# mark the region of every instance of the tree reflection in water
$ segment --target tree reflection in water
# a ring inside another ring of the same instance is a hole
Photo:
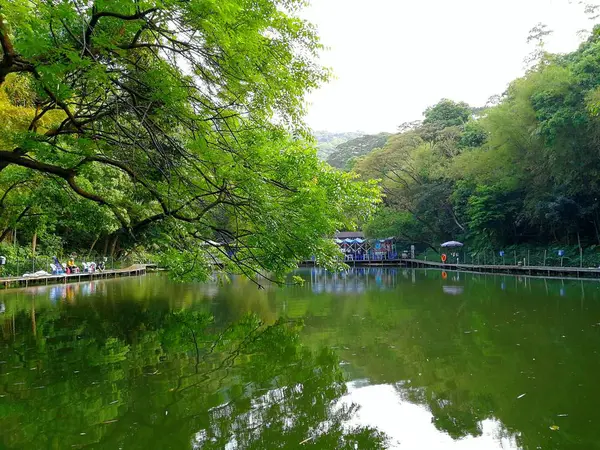
[[[48,292],[0,291],[5,310],[0,316],[0,448],[210,448],[383,448],[382,436],[366,426],[375,426],[391,435],[391,446],[400,441],[399,448],[556,449],[599,448],[597,401],[600,396],[598,347],[600,343],[600,293],[597,282],[550,280],[494,275],[399,269],[389,271],[378,267],[334,276],[309,269],[295,273],[306,278],[306,284],[258,291],[249,280],[235,279],[223,286],[171,283],[159,276],[102,282],[86,290],[74,286],[74,295],[58,292],[56,303],[50,300]],[[443,286],[462,287],[460,295],[448,295]],[[361,411],[348,420],[356,411],[351,402],[360,403]]]
[[[300,324],[294,321],[280,321],[267,326],[253,314],[225,327],[216,325],[209,314],[188,310],[173,311],[166,302],[158,299],[150,304],[124,298],[106,302],[70,302],[67,290],[58,305],[33,311],[32,298],[23,293],[18,303],[28,306],[16,309],[7,299],[11,313],[0,316],[0,423],[2,448],[144,448],[260,449],[297,447],[327,449],[385,448],[385,437],[373,428],[348,425],[357,407],[337,401],[347,392],[338,357],[330,350],[313,351],[301,344],[298,335]]]
[[[383,397],[377,399],[378,417],[361,423],[385,424],[387,417],[399,417],[397,423],[410,421],[414,426],[399,433],[393,428],[380,427],[394,438],[403,438],[401,448],[421,448],[407,445],[422,426],[414,417],[398,415],[409,404],[418,405],[440,433],[430,430],[423,432],[423,439],[447,435],[455,440],[434,448],[461,448],[462,443],[476,440],[470,448],[577,449],[600,448],[600,430],[594,425],[598,418],[597,401],[600,396],[598,347],[600,343],[600,292],[597,281],[559,280],[425,270],[410,271],[399,269],[394,281],[359,294],[324,287],[318,295],[299,295],[293,306],[294,317],[303,316],[306,323],[303,341],[314,346],[324,344],[336,346],[351,380],[367,380],[368,387],[362,390],[373,394],[377,387],[393,389],[397,394],[396,401],[386,403]],[[386,269],[366,270],[366,274],[355,283],[372,286],[376,275]],[[361,417],[366,417],[371,408],[359,395],[350,395],[363,406]],[[304,275],[308,282],[310,275],[307,270]],[[490,433],[494,438],[486,443]]]

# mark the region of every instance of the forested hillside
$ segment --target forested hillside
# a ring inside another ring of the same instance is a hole
[[[391,134],[387,133],[382,133],[375,135],[367,135],[356,138],[339,145],[335,149],[326,160],[331,166],[342,169],[351,167],[355,159],[367,154],[377,148],[381,148],[386,144],[387,140]]]
[[[326,160],[332,152],[334,152],[337,146],[346,142],[364,135],[362,132],[339,132],[315,131],[312,133],[317,141],[317,156],[322,160]]]
[[[523,77],[512,82],[497,104],[476,113],[467,104],[444,100],[424,112],[425,119],[408,130],[391,137],[384,148],[374,151],[357,162],[354,170],[367,179],[381,179],[386,198],[376,218],[365,227],[371,235],[396,235],[404,240],[434,246],[447,239],[467,240],[475,248],[499,248],[514,244],[546,245],[550,243],[600,245],[600,31],[597,27],[592,36],[574,53],[563,55],[546,54]]]

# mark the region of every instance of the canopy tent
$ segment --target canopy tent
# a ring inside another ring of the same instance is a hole
[[[353,239],[347,238],[342,241],[348,244],[361,244],[367,241],[365,239],[357,238]]]
[[[354,235],[349,237],[338,237],[334,238],[334,242],[338,245],[344,254],[346,260],[363,260],[372,259],[376,260],[387,259],[394,259],[396,255],[394,247],[395,245],[395,238],[391,237],[382,239],[368,239]]]
[[[364,255],[368,251],[367,247],[367,243],[366,239],[358,238],[347,238],[343,239],[336,239],[335,241],[341,248],[345,255],[345,259],[358,259],[359,255]]]

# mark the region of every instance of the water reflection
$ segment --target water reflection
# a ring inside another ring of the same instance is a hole
[[[357,268],[350,268],[346,271],[338,272],[330,272],[324,269],[318,268],[310,268],[310,285],[313,293],[330,293],[332,292],[361,294],[371,289],[385,289],[394,287],[398,273],[400,269],[396,268],[374,268],[361,267]]]
[[[11,314],[0,316],[0,410],[1,448],[92,448],[167,449],[200,448],[206,449],[293,448],[305,440],[311,448],[385,448],[385,437],[370,426],[347,426],[357,409],[352,403],[339,407],[339,399],[347,392],[337,354],[326,348],[310,349],[298,340],[299,324],[295,321],[281,321],[268,325],[252,314],[228,324],[215,323],[210,314],[191,308],[172,308],[163,294],[166,280],[150,278],[60,286],[2,293]],[[151,290],[154,282],[161,282],[163,289]],[[145,302],[136,300],[142,290]],[[182,287],[172,285],[175,293]]]
[[[356,418],[352,419],[353,423],[370,424],[377,427],[388,435],[390,448],[426,449],[430,450],[463,449],[502,449],[507,450],[520,448],[517,442],[517,437],[508,433],[502,423],[495,419],[486,419],[478,423],[479,436],[469,436],[456,440],[449,435],[438,430],[435,424],[436,420],[432,413],[418,405],[406,400],[402,394],[403,387],[391,385],[370,385],[357,387],[355,382],[351,382],[349,389],[349,393],[343,400],[362,405]]]
[[[464,287],[462,286],[455,286],[445,285],[442,287],[444,293],[450,295],[459,295],[464,293]]]
[[[0,317],[0,448],[92,447],[97,448],[377,448],[382,446],[418,449],[600,449],[597,374],[600,370],[600,283],[463,273],[375,267],[335,274],[309,269],[298,271],[307,284],[259,290],[250,282],[238,278],[224,285],[170,284],[163,276],[103,281],[90,285],[0,292],[5,311]],[[373,427],[389,435],[387,444]]]
[[[345,362],[344,368],[352,380],[361,380],[361,387],[350,386],[349,398],[362,405],[357,418],[361,423],[376,423],[396,441],[400,441],[399,448],[472,448],[577,449],[600,448],[600,431],[593,425],[600,417],[595,404],[600,392],[595,376],[600,370],[600,329],[597,325],[600,314],[600,282],[446,272],[429,270],[409,272],[399,271],[395,279],[364,292],[358,300],[339,302],[347,294],[332,289],[309,300],[303,308],[307,333],[304,339],[336,346]],[[389,395],[390,388],[398,393],[394,398]]]

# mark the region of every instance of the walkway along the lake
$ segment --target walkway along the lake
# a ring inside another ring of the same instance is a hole
[[[126,268],[122,269],[98,271],[89,273],[90,272],[71,274],[47,275],[36,277],[10,277],[0,278],[0,285],[4,288],[54,284],[59,283],[71,283],[83,281],[110,278],[114,278],[126,276],[134,276],[143,275],[147,272],[148,268],[155,268],[155,264],[136,264]]]
[[[390,259],[386,260],[349,260],[344,262],[352,267],[370,267],[393,266],[416,268],[437,268],[443,270],[455,270],[486,273],[501,273],[521,275],[529,275],[553,277],[597,278],[600,278],[600,268],[559,267],[553,266],[530,266],[508,265],[489,265],[467,264],[453,264],[413,259]],[[301,264],[303,266],[315,266],[314,261],[306,261]]]

